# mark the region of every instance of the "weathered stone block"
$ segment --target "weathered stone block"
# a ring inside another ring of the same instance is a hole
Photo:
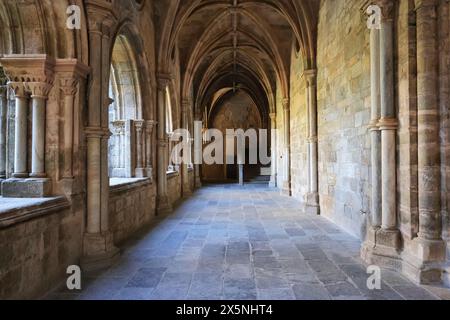
[[[2,196],[6,198],[44,198],[50,196],[52,191],[51,186],[51,180],[47,179],[9,179],[2,182]]]

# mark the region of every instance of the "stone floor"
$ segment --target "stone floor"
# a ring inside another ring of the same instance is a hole
[[[172,215],[157,220],[152,227],[142,232],[124,246],[121,260],[111,269],[83,278],[83,291],[76,294],[62,290],[46,297],[50,299],[162,299],[173,300],[186,299],[267,300],[382,299],[438,299],[437,292],[448,296],[448,289],[419,287],[392,271],[383,270],[382,275],[383,282],[381,290],[370,291],[366,285],[368,276],[359,256],[360,242],[322,217],[304,215],[300,210],[298,202],[264,186],[253,186],[239,187],[231,185],[207,186],[183,203]]]

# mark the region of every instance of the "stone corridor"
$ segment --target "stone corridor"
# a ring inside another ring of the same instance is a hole
[[[386,270],[382,271],[382,290],[369,291],[366,285],[368,276],[365,268],[359,257],[360,241],[343,231],[323,217],[303,214],[296,199],[280,196],[279,191],[260,185],[249,185],[242,187],[231,185],[210,185],[199,190],[190,198],[182,203],[170,216],[158,218],[150,228],[142,231],[123,246],[120,261],[109,269],[83,277],[83,291],[77,293],[58,291],[49,295],[46,299],[67,299],[100,300],[119,299],[142,300],[177,300],[181,299],[204,300],[208,299],[219,300],[270,300],[387,299],[391,300],[414,299],[437,299],[450,297],[448,290],[415,285],[397,273]]]

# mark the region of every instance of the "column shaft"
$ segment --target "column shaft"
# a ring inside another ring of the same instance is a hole
[[[276,138],[277,140],[276,129],[277,125],[276,124],[276,114],[275,113],[271,114],[270,113],[271,124],[271,128],[270,126],[271,132],[271,170],[270,187],[276,187],[277,185],[277,159]]]
[[[28,125],[27,121],[28,113],[28,102],[27,95],[25,91],[24,83],[12,83],[11,85],[14,91],[15,95],[15,102],[16,106],[15,117],[15,138],[14,161],[14,172],[13,176],[16,178],[24,178],[28,177],[27,160],[27,155],[28,151],[27,144],[27,129]]]
[[[0,179],[6,178],[6,128],[7,128],[6,124],[7,118],[6,120],[7,114],[7,86],[0,86]]]
[[[388,230],[395,230],[397,226],[396,207],[396,134],[397,124],[394,103],[394,83],[393,40],[393,19],[383,19],[380,34],[380,52],[381,74],[381,116],[380,125],[382,145],[382,228]]]
[[[30,176],[34,178],[42,178],[46,176],[45,171],[45,127],[46,109],[45,111],[46,103],[46,98],[41,96],[32,96],[32,152],[31,157],[32,165],[31,163],[32,168]]]
[[[284,149],[285,147],[284,154],[284,171],[285,179],[283,184],[283,188],[282,192],[286,195],[291,195],[291,181],[290,158],[290,153],[291,149],[290,144],[290,108],[289,99],[284,99],[283,103],[284,117],[284,134],[285,144]]]
[[[437,27],[437,1],[433,0],[416,1],[417,11],[417,41],[418,63],[418,145],[419,151],[418,155],[419,193],[419,237],[428,240],[440,240],[442,225],[440,210],[441,210],[440,185],[440,152],[439,143],[440,139],[439,132],[440,127],[439,122],[438,88]]]
[[[371,178],[372,182],[371,199],[371,223],[373,228],[381,227],[382,223],[381,208],[381,196],[382,192],[381,185],[381,134],[378,125],[381,116],[380,103],[380,31],[377,29],[372,29],[370,38],[371,60],[371,122],[369,127],[371,134]]]

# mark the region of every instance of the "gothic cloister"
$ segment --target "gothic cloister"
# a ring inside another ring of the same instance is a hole
[[[450,299],[450,194],[450,133],[449,129],[450,81],[450,3],[444,0],[0,0],[0,299],[229,299],[233,300],[414,299]],[[253,150],[244,143],[244,164],[223,146],[225,164],[204,162],[193,149],[208,151],[216,140],[205,133],[213,131],[233,140],[227,129],[257,132],[256,141],[267,142],[266,163],[248,163]],[[83,288],[77,291],[66,288],[69,266],[81,267]],[[368,288],[369,267],[381,269],[381,289]],[[191,148],[177,152],[180,141]],[[191,135],[180,137],[179,129],[186,129]]]

